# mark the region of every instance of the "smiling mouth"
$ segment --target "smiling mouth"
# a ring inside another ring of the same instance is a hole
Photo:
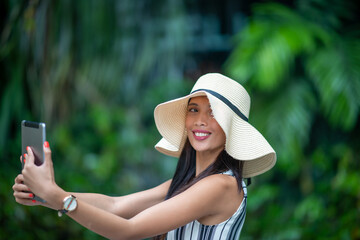
[[[194,132],[194,135],[198,137],[205,137],[210,135],[210,133],[206,133]]]
[[[208,138],[211,134],[210,132],[203,132],[193,131],[194,138],[197,140],[204,140]]]

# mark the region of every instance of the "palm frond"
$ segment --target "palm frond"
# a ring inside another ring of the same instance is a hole
[[[356,59],[360,54],[360,41],[351,40],[351,41],[338,40],[337,43],[330,47],[322,48],[315,52],[312,56],[307,59],[306,66],[307,71],[315,86],[319,94],[321,102],[320,102],[322,111],[332,125],[336,127],[340,127],[346,130],[352,129],[356,123],[359,114],[360,100],[360,62]]]

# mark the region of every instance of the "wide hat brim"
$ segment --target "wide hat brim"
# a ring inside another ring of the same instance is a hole
[[[185,129],[185,121],[189,99],[200,96],[205,96],[208,98],[214,117],[225,133],[226,137],[225,149],[229,155],[235,159],[244,161],[243,172],[243,178],[249,178],[264,173],[273,167],[276,162],[276,154],[274,150],[259,131],[243,119],[248,117],[250,106],[250,98],[244,88],[238,83],[220,74],[206,74],[197,81],[192,91],[189,95],[160,104],[156,107],[154,112],[155,122],[159,132],[163,138],[156,144],[155,148],[160,152],[167,155],[175,157],[179,157],[187,137]],[[229,102],[232,102],[244,115],[240,116],[234,112],[234,108],[229,107]],[[229,101],[227,102],[220,99],[209,92],[217,91]]]

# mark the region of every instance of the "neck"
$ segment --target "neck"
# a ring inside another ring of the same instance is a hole
[[[223,149],[220,150],[215,152],[201,152],[197,151],[196,154],[196,177],[213,163],[215,162],[218,156]]]

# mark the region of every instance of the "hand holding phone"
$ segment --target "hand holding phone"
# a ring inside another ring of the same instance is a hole
[[[46,140],[46,127],[45,123],[32,122],[30,121],[23,120],[21,124],[22,146],[22,158],[27,152],[27,147],[30,147],[34,155],[35,159],[35,163],[38,167],[39,166],[44,162],[45,157],[43,147],[43,145]],[[44,200],[34,195],[33,199],[41,202],[45,202]],[[22,161],[22,169],[24,166],[24,161]]]

